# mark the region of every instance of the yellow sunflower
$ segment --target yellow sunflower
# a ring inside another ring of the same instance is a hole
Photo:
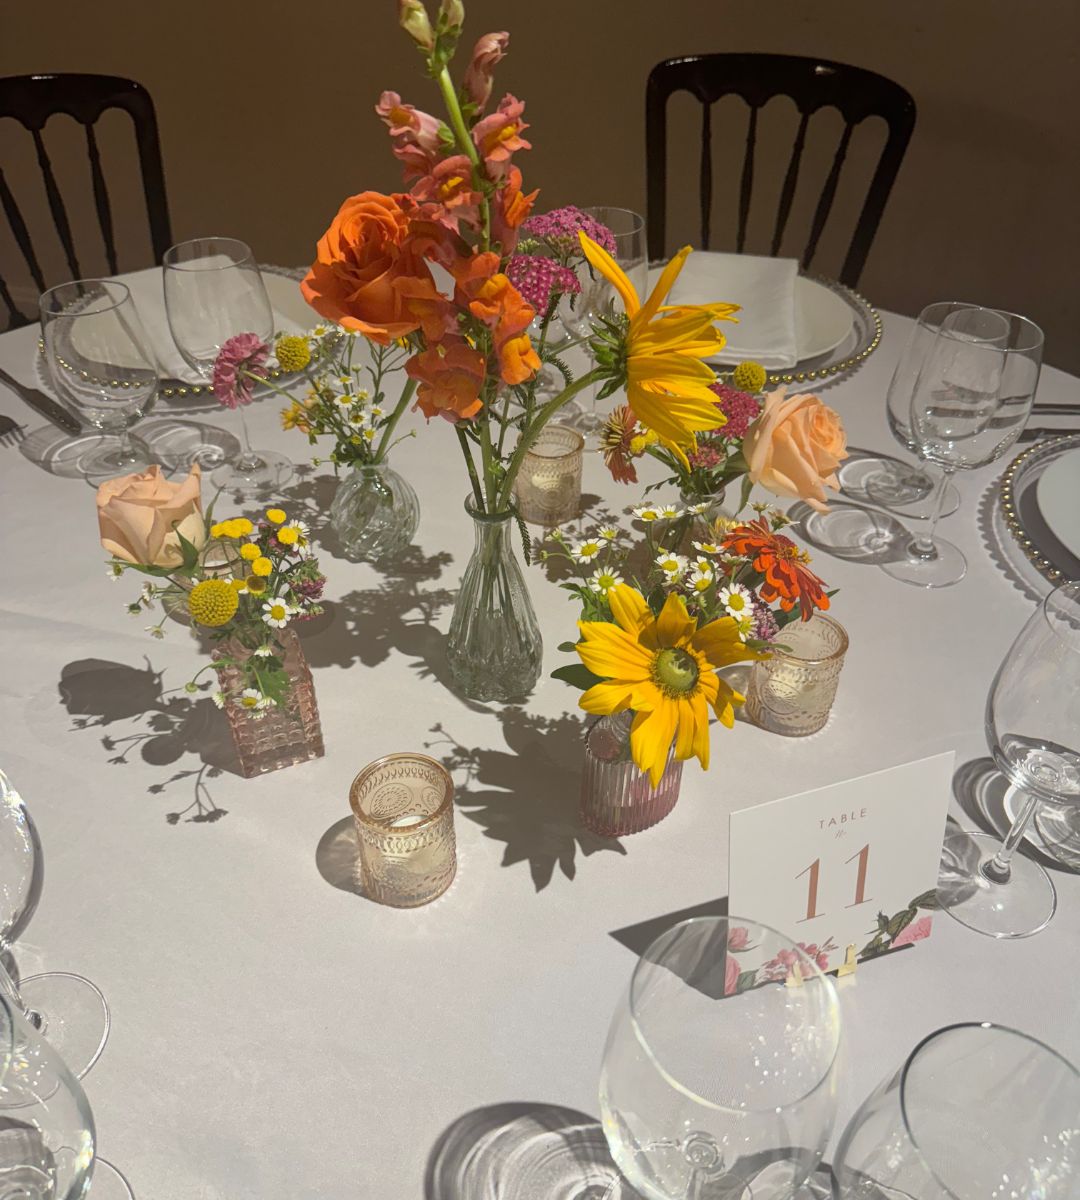
[[[603,679],[584,693],[578,703],[587,712],[602,716],[630,709],[635,712],[630,738],[631,755],[639,768],[649,774],[653,788],[659,784],[673,739],[676,758],[683,760],[696,755],[705,769],[709,760],[708,704],[712,706],[720,722],[730,728],[734,721],[734,707],[743,703],[744,697],[719,678],[715,669],[738,662],[767,658],[769,654],[754,651],[739,640],[738,622],[725,616],[698,629],[697,620],[688,615],[682,596],[670,593],[659,617],[655,617],[639,591],[621,584],[607,594],[614,622],[578,622],[582,640],[575,648],[587,669]]]
[[[725,338],[714,322],[733,319],[740,306],[728,303],[701,305],[664,306],[665,301],[692,248],[687,245],[671,259],[648,298],[642,302],[630,280],[608,252],[582,232],[579,240],[588,262],[611,283],[620,296],[630,323],[624,344],[627,400],[636,417],[689,467],[683,447],[696,445],[695,432],[716,428],[725,422],[716,406],[717,396],[709,388],[716,380],[715,372],[702,360],[715,355],[725,344]]]

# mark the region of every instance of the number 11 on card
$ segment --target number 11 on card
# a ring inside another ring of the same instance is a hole
[[[799,923],[812,920],[825,914],[817,910],[821,865],[821,858],[816,858],[806,869],[797,875],[796,880],[809,874],[806,916],[800,919]],[[844,862],[845,866],[858,859],[858,866],[855,887],[855,898],[853,903],[844,907],[850,908],[864,903],[873,897],[867,897],[866,893],[870,846],[868,842],[861,850]]]

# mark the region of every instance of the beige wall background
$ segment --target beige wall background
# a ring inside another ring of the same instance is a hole
[[[529,185],[542,187],[540,209],[570,202],[644,208],[644,85],[650,66],[669,55],[718,50],[769,51],[821,56],[872,68],[905,84],[919,105],[915,134],[861,282],[861,291],[882,307],[913,314],[932,299],[961,298],[1022,311],[1047,332],[1047,361],[1080,373],[1080,7],[1075,0],[917,0],[875,4],[860,0],[742,0],[468,0],[467,47],[488,28],[512,31],[511,55],[501,66],[496,86],[525,98],[534,150],[518,157]],[[437,94],[396,20],[396,0],[309,0],[291,4],[217,0],[149,5],[142,0],[21,4],[0,0],[0,74],[84,70],[127,75],[146,85],[157,105],[175,237],[228,233],[250,242],[262,262],[303,263],[345,194],[369,188],[394,190],[399,176],[372,106],[385,86],[436,112]],[[672,105],[671,120],[687,127],[675,137],[669,177],[669,244],[698,238],[693,214],[698,106],[686,98]],[[734,100],[718,106],[714,153],[718,166],[713,248],[730,238],[746,114]],[[30,146],[12,122],[0,121],[0,156],[38,240],[47,241],[49,226]],[[48,135],[79,226],[93,239],[85,156],[72,121],[51,121]],[[139,206],[130,194],[115,197],[117,221],[127,234],[121,267],[149,265],[149,251]],[[783,101],[771,106],[759,167],[785,162],[794,113]],[[838,124],[826,116],[793,222],[793,238],[816,193]],[[105,130],[107,164],[131,168],[125,117],[116,115]],[[29,295],[6,224],[0,219],[0,272]],[[846,216],[869,166],[858,154],[837,212]],[[843,239],[831,228],[817,269],[837,269]],[[754,195],[763,213],[772,212],[778,180]],[[860,138],[864,156],[879,145],[880,132],[868,127]],[[46,257],[57,280],[66,275],[53,250]],[[83,273],[103,270],[103,259],[90,254]]]

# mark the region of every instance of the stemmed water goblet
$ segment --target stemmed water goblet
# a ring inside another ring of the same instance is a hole
[[[841,1200],[1071,1200],[1080,1192],[1080,1076],[1075,1067],[1050,1048],[1021,1032],[987,1023],[954,1025],[934,1032],[917,1045],[902,1065],[864,1101],[842,1135],[833,1161],[834,1195]]]
[[[990,834],[956,831],[946,836],[938,894],[941,907],[962,923],[982,933],[1001,938],[1026,936],[1044,929],[1056,910],[1056,890],[1045,870],[1030,858],[1014,855],[1040,801],[1080,805],[1080,581],[1060,585],[1044,599],[1025,624],[1001,664],[991,686],[985,713],[986,738],[996,765],[1017,791],[1019,804],[1005,842]]]
[[[949,482],[957,469],[975,469],[996,460],[1016,442],[1030,414],[1041,366],[1043,338],[1040,328],[1022,316],[985,309],[961,308],[945,318],[921,366],[911,396],[911,432],[922,458],[943,468],[926,530],[909,540],[902,557],[881,564],[883,570],[895,579],[921,587],[945,587],[960,581],[966,572],[966,558],[956,545],[935,536]]]
[[[127,286],[114,280],[85,279],[68,282],[44,292],[38,303],[46,363],[55,391],[104,435],[79,456],[78,468],[93,481],[148,468],[151,460],[144,447],[133,439],[129,430],[152,406],[158,390],[159,370]]]
[[[108,1008],[101,991],[89,980],[70,972],[49,972],[26,977],[16,982],[11,978],[5,962],[16,939],[23,933],[37,906],[43,885],[44,865],[40,841],[32,817],[18,794],[0,769],[0,991],[55,1048],[79,1079],[95,1064],[107,1041],[110,1023]]]
[[[648,1200],[761,1195],[783,1200],[795,1195],[819,1165],[830,1135],[836,1108],[836,1062],[840,1033],[836,988],[805,949],[769,927],[732,917],[687,919],[659,936],[644,953],[613,1019],[602,1060],[600,1103],[604,1135],[624,1181],[613,1180],[605,1195],[612,1200],[638,1195]]]
[[[198,238],[178,244],[168,249],[163,260],[163,282],[165,309],[171,334],[184,361],[205,381],[211,384],[218,352],[231,337],[250,332],[266,343],[274,333],[274,315],[262,278],[249,246],[235,238]],[[293,474],[293,463],[284,455],[274,451],[252,449],[242,404],[239,409],[242,433],[242,449],[238,456],[214,468],[210,477],[214,486],[241,493],[268,491],[287,482]],[[203,458],[204,466],[220,458],[220,450],[213,446]]]

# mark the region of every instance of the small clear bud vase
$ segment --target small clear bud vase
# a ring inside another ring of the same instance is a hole
[[[642,831],[658,823],[672,811],[679,796],[683,763],[675,759],[673,743],[659,785],[653,789],[648,775],[638,768],[631,757],[629,739],[634,713],[626,711],[602,717],[591,725],[585,738],[585,760],[582,778],[580,817],[586,828],[603,837],[618,837]]]
[[[347,556],[354,560],[374,562],[395,556],[412,543],[419,521],[419,503],[412,485],[386,463],[356,464],[340,481],[330,509],[330,523]]]
[[[511,512],[489,514],[477,511],[471,496],[466,502],[466,509],[474,523],[474,550],[465,571],[453,611],[447,642],[447,661],[454,686],[463,697],[481,701],[512,701],[524,699],[534,689],[542,667],[543,643],[531,600],[513,548],[520,528]]]
[[[230,662],[216,667],[220,686],[226,697],[224,707],[243,776],[249,778],[323,756],[324,745],[313,681],[299,637],[294,629],[286,628],[277,632],[276,638],[291,683],[284,706],[261,709],[246,709],[237,700],[246,686],[244,673],[238,663]],[[231,640],[214,652],[213,658],[243,659],[254,652]]]

